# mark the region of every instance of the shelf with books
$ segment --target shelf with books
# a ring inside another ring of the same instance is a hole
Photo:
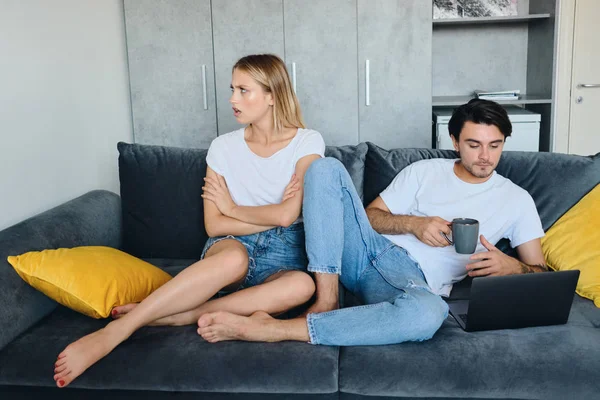
[[[549,19],[552,15],[548,13],[544,13],[542,14],[534,14],[510,16],[482,17],[449,18],[447,19],[433,19],[433,27],[456,25],[492,24],[515,23],[520,23],[543,19]]]
[[[550,95],[534,95],[524,94],[519,97],[519,99],[511,100],[496,100],[500,104],[552,104],[552,99]],[[432,96],[432,106],[452,106],[465,104],[475,96],[467,95],[463,96]]]

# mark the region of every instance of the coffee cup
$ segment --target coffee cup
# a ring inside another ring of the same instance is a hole
[[[456,218],[452,220],[452,240],[442,232],[442,234],[446,239],[450,245],[454,245],[456,252],[460,254],[471,254],[475,252],[479,237],[479,223],[477,220],[469,218]]]

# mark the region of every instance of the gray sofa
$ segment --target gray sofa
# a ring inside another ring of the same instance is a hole
[[[119,143],[121,195],[96,190],[0,232],[0,399],[39,397],[49,398],[134,398],[223,399],[402,398],[589,399],[600,398],[600,311],[588,300],[576,295],[567,325],[471,333],[464,332],[450,316],[432,340],[395,345],[337,348],[290,342],[279,343],[205,342],[196,334],[195,327],[144,327],[65,389],[57,389],[52,378],[55,357],[68,343],[107,324],[105,320],[94,320],[62,307],[24,283],[6,261],[7,256],[40,249],[89,245],[102,245],[120,248],[157,265],[173,275],[198,258],[206,237],[202,222],[201,183],[206,170],[205,150],[170,148]],[[600,156],[582,157],[556,154],[512,152],[503,155],[497,171],[532,193],[546,230],[600,181]],[[422,158],[457,157],[453,151],[421,149],[384,150],[370,143],[356,146],[329,147],[326,154],[343,161],[366,205],[374,199],[403,167]],[[456,286],[451,297],[468,298],[468,280]],[[355,299],[347,293],[342,300],[345,305],[357,304]],[[509,253],[506,243],[498,244]]]

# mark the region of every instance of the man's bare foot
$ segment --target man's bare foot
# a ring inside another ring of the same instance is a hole
[[[220,341],[235,340],[254,341],[271,342],[283,340],[277,333],[277,326],[281,321],[275,319],[265,312],[259,311],[253,314],[249,317],[241,316],[227,312],[218,312],[205,314],[200,317],[198,321],[198,334],[202,336],[205,340],[211,343],[215,343]]]
[[[118,319],[125,315],[134,309],[139,303],[131,303],[122,306],[118,306],[113,308],[111,312],[111,314],[112,318],[117,319]]]
[[[84,337],[69,345],[59,354],[55,366],[55,371],[54,379],[58,387],[64,387],[68,385],[92,365],[108,354],[120,343],[127,338],[110,329],[104,328]]]

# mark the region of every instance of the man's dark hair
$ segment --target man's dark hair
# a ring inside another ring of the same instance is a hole
[[[512,134],[512,125],[505,109],[497,103],[489,100],[473,99],[466,104],[459,106],[453,113],[448,125],[449,133],[458,141],[465,122],[469,121],[478,124],[495,125],[504,136],[505,139]]]

